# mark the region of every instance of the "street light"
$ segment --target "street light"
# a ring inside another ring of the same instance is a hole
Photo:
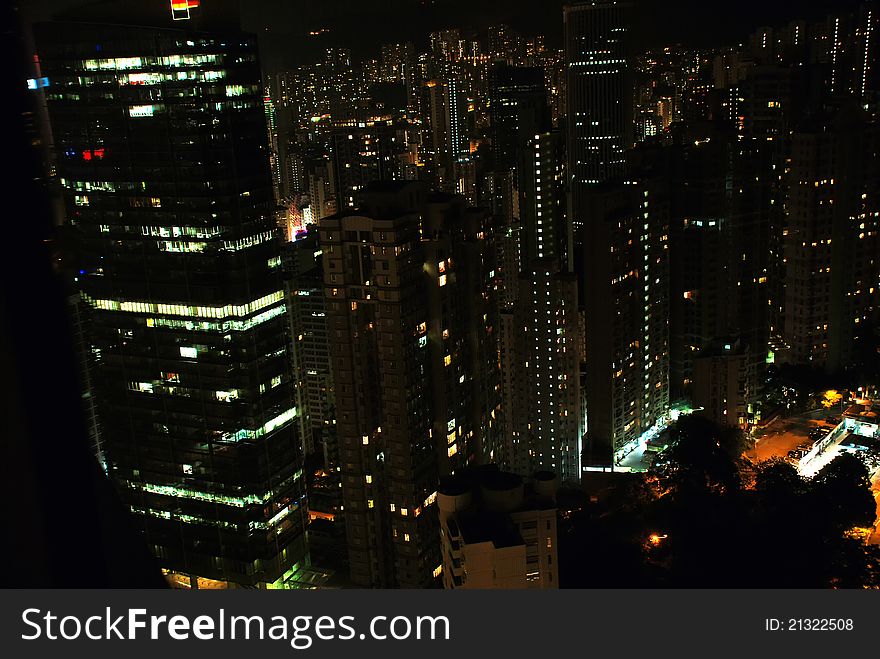
[[[659,535],[661,534],[654,533],[649,536],[649,541],[652,545],[656,546],[660,544],[662,540],[667,538],[668,536],[667,534]]]

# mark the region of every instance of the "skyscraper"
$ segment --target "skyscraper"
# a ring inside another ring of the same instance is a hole
[[[406,152],[404,130],[398,130],[391,119],[376,119],[364,122],[344,122],[334,127],[332,144],[335,169],[336,198],[341,207],[356,206],[362,193],[370,182],[382,180],[395,180],[403,178],[403,169],[401,165],[400,156]]]
[[[502,307],[499,319],[499,351],[502,374],[504,441],[494,448],[492,458],[507,469],[526,477],[536,470],[554,470],[567,485],[579,482],[582,423],[579,380],[580,344],[578,322],[577,280],[572,271],[571,225],[565,212],[562,136],[549,130],[551,122],[542,69],[496,64],[490,74],[494,199],[495,210],[505,216],[505,232],[498,237],[501,258]]]
[[[685,130],[681,145],[665,148],[673,153],[669,168],[676,172],[671,196],[670,277],[670,390],[674,399],[706,400],[706,376],[719,368],[727,382],[740,375],[738,402],[724,393],[729,402],[728,413],[717,415],[715,419],[744,427],[758,418],[769,341],[771,220],[772,169],[767,165],[766,140],[738,139],[735,133],[723,131],[702,132]],[[698,361],[704,358],[698,382],[697,373]],[[766,249],[754,249],[757,243]]]
[[[497,64],[491,69],[489,87],[492,147],[494,169],[500,172],[517,168],[523,142],[537,132],[549,128],[550,112],[547,102],[543,71],[535,67],[512,67],[502,64]]]
[[[665,180],[655,172],[633,172],[624,180],[603,183],[587,195],[589,221],[584,230],[585,393],[587,426],[583,463],[585,469],[609,469],[641,440],[669,411],[669,253],[668,249],[669,211]]]
[[[652,166],[628,165],[627,151],[633,146],[633,92],[629,46],[631,5],[625,2],[597,1],[568,5],[564,9],[567,92],[569,213],[573,228],[574,258],[584,316],[584,395],[587,429],[583,458],[584,468],[609,469],[662,419],[668,409],[669,330],[668,257],[669,206],[665,180]]]
[[[564,6],[564,34],[567,106],[568,152],[568,178],[572,196],[570,210],[575,234],[579,233],[586,221],[581,198],[588,186],[622,175],[625,168],[625,151],[633,145],[632,109],[633,103],[632,79],[628,47],[631,4],[614,0],[594,1]]]
[[[847,368],[862,360],[863,341],[872,340],[880,307],[880,269],[878,229],[880,225],[877,184],[877,125],[867,123],[861,108],[849,106],[792,135],[791,178],[787,214],[788,226],[784,242],[785,264],[784,334],[791,351],[783,360],[835,371]]]
[[[297,417],[306,455],[314,454],[319,457],[318,463],[327,469],[338,466],[338,451],[335,440],[335,410],[332,365],[329,352],[329,343],[321,266],[322,252],[319,248],[317,225],[310,225],[307,232],[284,245],[282,255],[291,336],[294,385],[298,413]]]
[[[492,432],[497,411],[486,394],[496,391],[485,365],[495,357],[485,344],[492,331],[486,255],[489,230],[484,213],[468,211],[462,198],[440,194],[427,199],[420,183],[393,182],[372,184],[362,206],[324,219],[319,223],[324,263],[324,282],[336,395],[337,425],[351,577],[358,586],[421,587],[434,583],[440,561],[438,518],[435,503],[439,478],[480,459],[484,434]]]
[[[571,227],[564,212],[565,203],[561,151],[562,141],[559,133],[547,132],[534,135],[527,142],[520,173],[522,218],[520,287],[515,310],[516,361],[513,366],[519,375],[515,409],[509,411],[516,416],[516,444],[524,444],[528,452],[528,473],[543,469],[557,473],[564,484],[579,483],[583,426],[579,372],[581,356],[578,317],[578,283],[571,264]]]
[[[193,23],[172,20],[166,5],[160,17],[148,17],[143,27],[72,22],[41,23],[35,30],[43,71],[55,83],[47,99],[69,222],[80,232],[87,257],[80,280],[82,299],[92,307],[87,335],[96,358],[96,391],[111,475],[172,582],[191,587],[279,587],[305,556],[303,522],[306,506],[287,348],[284,301],[256,40],[233,27],[216,32],[197,32]]]
[[[467,170],[470,163],[470,150],[465,121],[465,113],[466,109],[460,81],[452,77],[442,79],[429,80],[423,88],[424,98],[422,105],[424,116],[426,121],[423,140],[426,164],[429,171],[429,179],[436,189],[450,193],[465,192]]]

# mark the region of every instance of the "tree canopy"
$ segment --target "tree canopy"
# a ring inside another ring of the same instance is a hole
[[[680,419],[671,431],[672,442],[662,466],[643,474],[622,475],[607,499],[570,517],[560,528],[560,577],[563,587],[663,586],[672,587],[880,587],[880,552],[852,533],[853,528],[872,526],[876,513],[867,469],[857,457],[845,454],[838,457],[811,479],[805,479],[787,462],[775,458],[755,465],[744,457],[749,441],[738,429],[722,428],[705,419],[693,416]]]

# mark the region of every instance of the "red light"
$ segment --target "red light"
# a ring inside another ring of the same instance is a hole
[[[92,151],[90,150],[84,150],[82,155],[84,160],[89,161],[92,159]]]
[[[103,159],[105,151],[104,148],[94,149],[94,157],[97,159]]]

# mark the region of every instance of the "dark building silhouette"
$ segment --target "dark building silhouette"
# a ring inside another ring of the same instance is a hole
[[[419,587],[434,584],[440,562],[438,519],[435,503],[440,476],[480,460],[487,434],[500,430],[492,367],[493,303],[488,287],[490,226],[486,212],[467,208],[461,196],[427,195],[420,183],[389,183],[370,186],[361,207],[323,219],[319,224],[324,263],[324,284],[334,372],[338,435],[351,579],[360,586]]]
[[[568,175],[571,192],[570,214],[576,236],[588,221],[581,198],[590,186],[623,175],[625,168],[625,151],[633,145],[633,94],[629,36],[632,7],[631,3],[610,1],[578,3],[564,6],[564,43],[567,72],[566,87],[566,102]]]
[[[82,298],[92,309],[87,335],[96,358],[96,392],[111,475],[150,546],[171,578],[187,587],[279,586],[306,555],[303,524],[306,506],[301,467],[302,457],[289,367],[285,310],[256,40],[233,29],[201,33],[194,13],[191,22],[174,20],[173,28],[69,22],[36,25],[37,46],[44,73],[53,83],[46,96],[68,219],[81,235],[85,257],[79,284]],[[170,23],[170,14],[144,24]]]

